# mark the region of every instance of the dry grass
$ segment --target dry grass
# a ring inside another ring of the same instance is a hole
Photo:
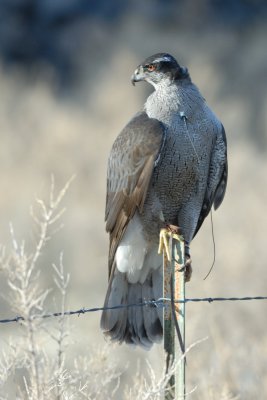
[[[60,294],[61,302],[59,306],[61,314],[51,326],[43,317],[47,311],[46,307],[47,299],[52,289],[47,289],[40,284],[41,271],[39,261],[46,249],[46,244],[60,227],[59,222],[65,209],[61,205],[64,196],[70,184],[72,179],[66,184],[56,197],[53,177],[48,205],[41,199],[36,199],[38,210],[37,212],[32,211],[32,217],[37,226],[37,239],[33,252],[28,252],[26,242],[19,244],[15,238],[15,234],[11,225],[12,250],[9,255],[2,251],[1,268],[8,286],[8,296],[7,300],[10,307],[10,311],[21,317],[18,329],[19,341],[14,341],[12,335],[9,340],[9,347],[2,354],[0,365],[2,390],[7,394],[4,398],[12,398],[16,392],[16,399],[40,400],[45,399],[100,399],[113,398],[112,392],[116,391],[121,373],[117,372],[115,367],[109,360],[107,347],[100,352],[93,350],[88,356],[79,355],[72,359],[71,366],[67,366],[67,349],[70,332],[64,313],[65,309],[67,289],[69,282],[69,274],[64,274],[63,258],[61,253],[58,267],[54,264],[50,267],[52,272],[55,285]],[[6,385],[12,380],[17,384],[15,389]],[[49,352],[49,341],[54,344],[53,352]]]

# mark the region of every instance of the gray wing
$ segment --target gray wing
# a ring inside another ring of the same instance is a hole
[[[163,126],[158,120],[149,118],[145,112],[139,112],[134,117],[123,130],[114,142],[108,161],[107,182],[106,213],[105,212],[106,229],[110,234],[109,263],[109,274],[110,274],[116,250],[128,224],[137,209],[141,212],[144,204],[154,166],[155,161],[160,151],[163,142],[164,132]]]
[[[220,206],[223,200],[225,194],[227,183],[228,173],[227,150],[227,143],[225,131],[223,125],[221,125],[221,129],[217,136],[216,140],[211,157],[207,187],[201,211],[196,229],[193,236],[195,236],[200,228],[204,220],[210,211],[213,204],[215,210]]]

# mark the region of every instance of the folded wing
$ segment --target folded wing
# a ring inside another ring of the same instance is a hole
[[[195,236],[200,228],[204,220],[210,211],[213,204],[215,210],[220,206],[223,200],[225,194],[227,183],[228,174],[227,151],[227,145],[225,131],[223,125],[217,134],[215,143],[212,152],[210,162],[209,173],[206,190],[202,207],[197,226],[193,236]]]
[[[128,123],[114,142],[108,161],[107,182],[106,213],[105,212],[106,229],[110,234],[109,263],[109,274],[110,276],[116,250],[128,224],[137,209],[141,212],[145,201],[156,159],[158,158],[162,146],[164,142],[164,127],[158,120],[149,118],[145,112],[140,112]]]

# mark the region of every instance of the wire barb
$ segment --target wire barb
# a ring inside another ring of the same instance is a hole
[[[267,296],[248,296],[244,297],[218,297],[196,298],[186,298],[183,300],[173,300],[170,298],[160,298],[156,300],[148,300],[144,302],[133,304],[111,306],[109,307],[102,307],[86,308],[82,307],[81,309],[73,311],[57,312],[34,316],[30,319],[42,319],[49,318],[66,316],[79,315],[93,312],[97,312],[105,310],[114,310],[123,308],[140,307],[148,307],[146,306],[155,307],[167,307],[166,302],[182,303],[199,302],[209,302],[207,303],[226,301],[244,301],[263,300],[267,300]],[[0,322],[2,324],[14,322],[20,322],[25,320],[25,318],[21,316],[16,316],[16,317],[4,319],[1,319]]]

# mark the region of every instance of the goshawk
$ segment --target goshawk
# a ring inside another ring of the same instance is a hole
[[[108,162],[106,209],[106,229],[110,235],[109,260],[109,282],[104,306],[134,304],[162,297],[162,256],[158,255],[159,235],[161,229],[169,225],[178,226],[185,240],[187,257],[189,259],[189,245],[213,206],[216,210],[220,205],[224,197],[227,181],[227,151],[225,131],[222,124],[211,110],[197,88],[192,82],[187,69],[179,65],[173,57],[166,53],[158,53],[148,58],[138,66],[132,77],[132,83],[146,81],[153,85],[155,89],[147,99],[143,109],[132,118],[116,139],[112,147]],[[162,338],[162,309],[149,307],[130,307],[103,311],[101,322],[102,329],[112,340],[130,343],[148,347]]]

